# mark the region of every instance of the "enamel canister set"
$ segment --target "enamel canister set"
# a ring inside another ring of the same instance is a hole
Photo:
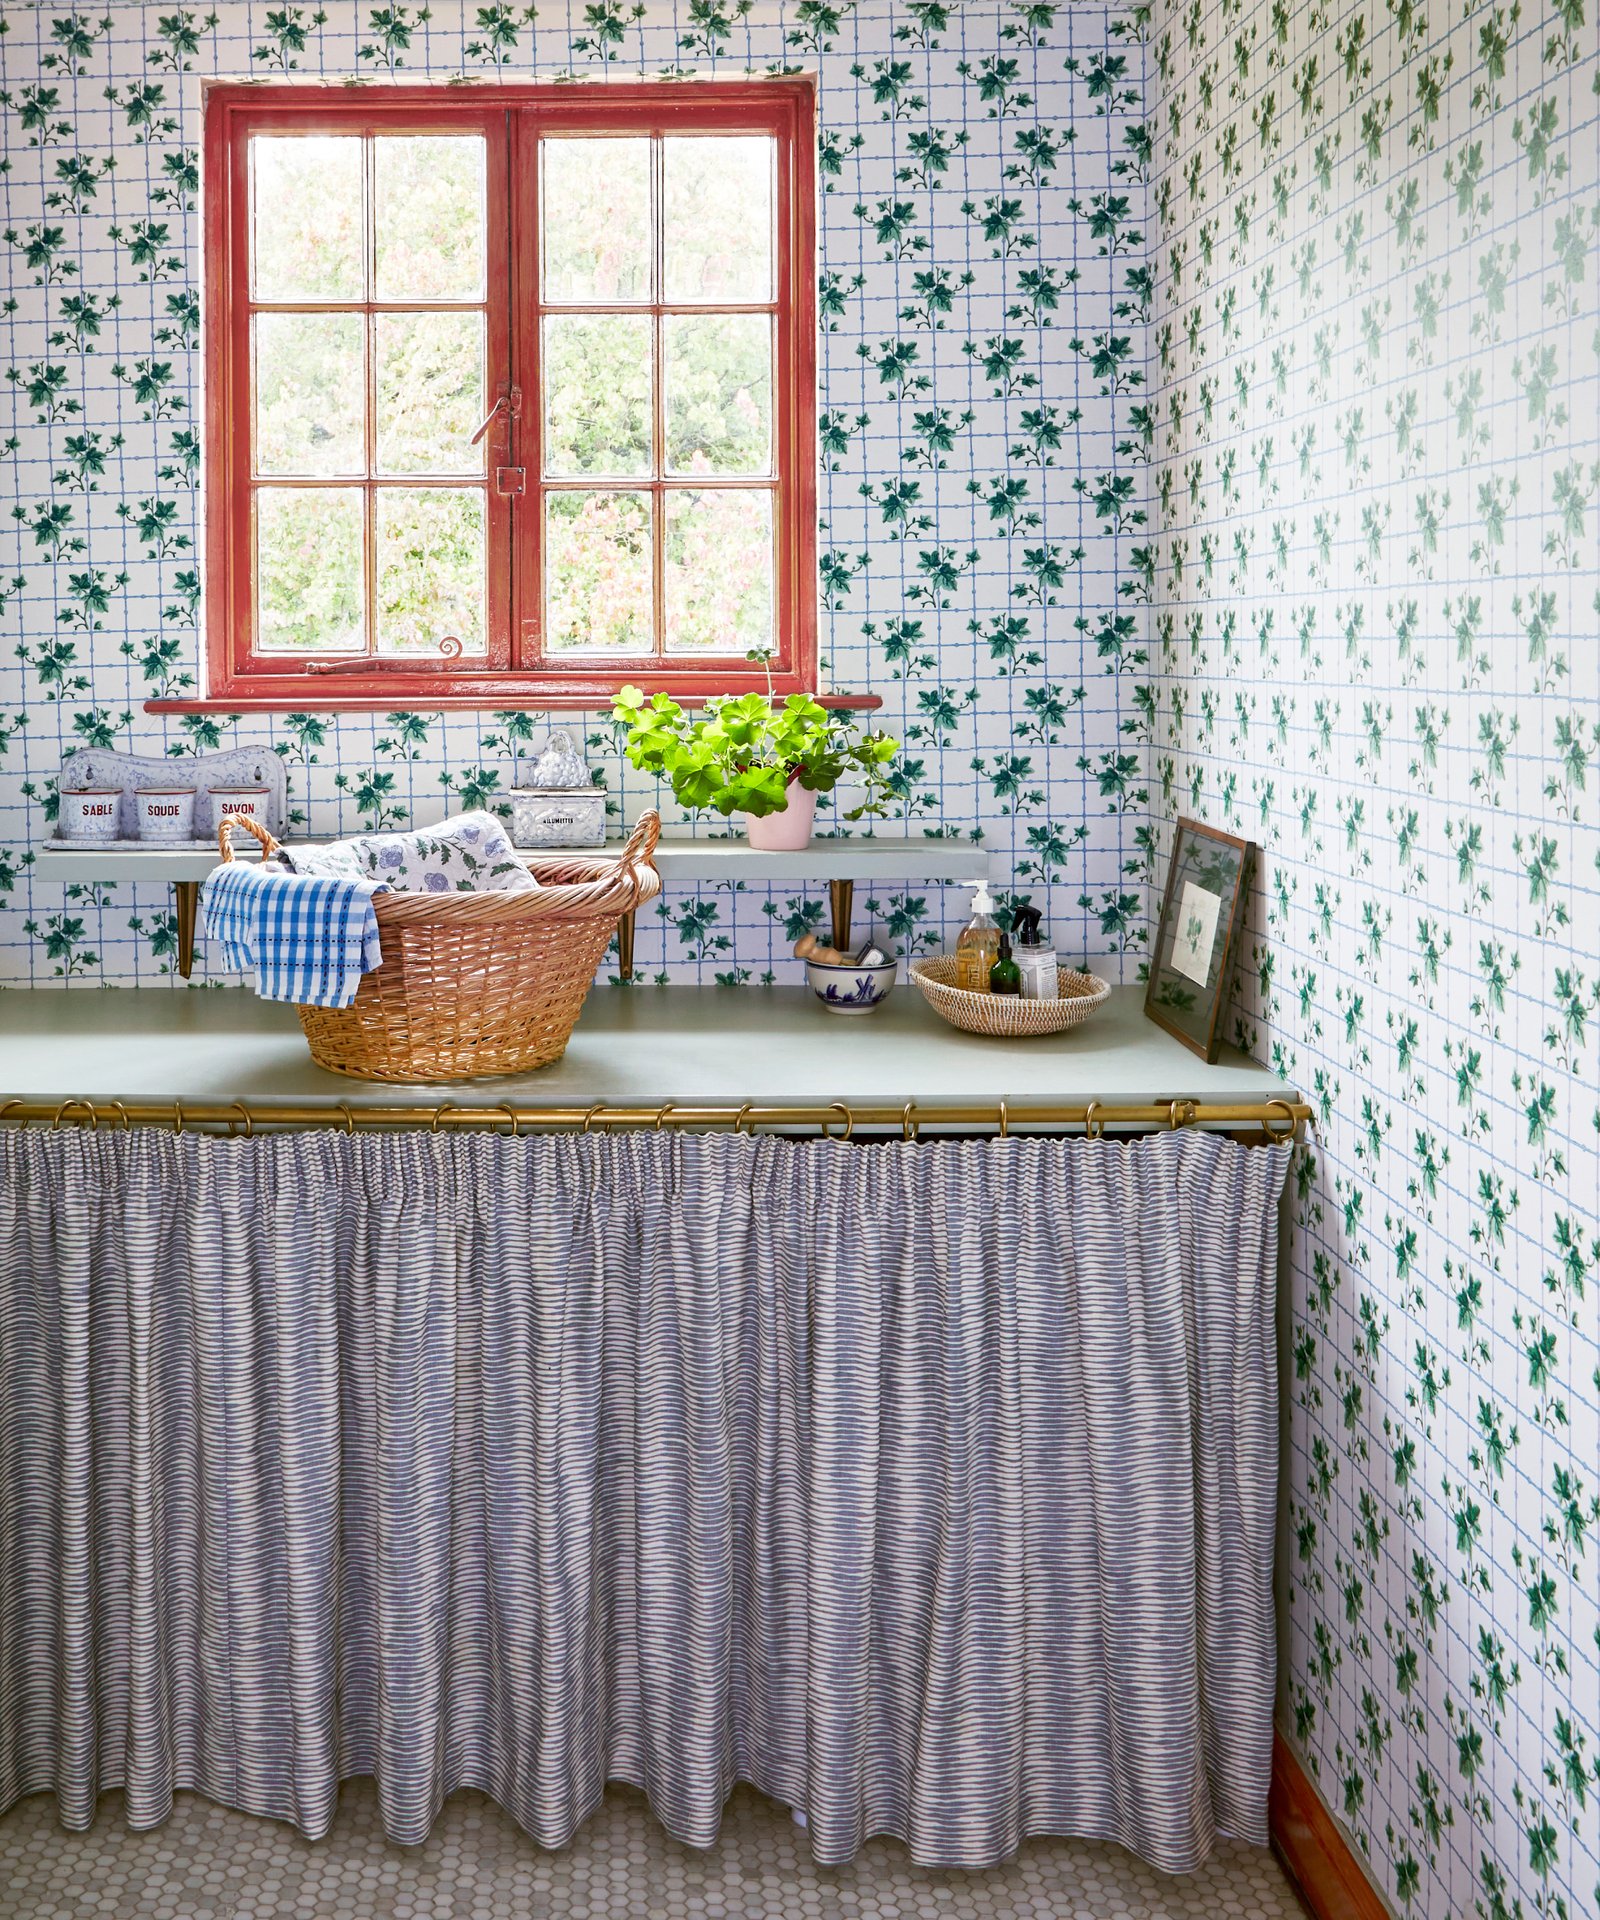
[[[197,789],[192,786],[139,786],[131,793],[133,834],[139,841],[156,844],[188,843],[196,837],[194,823]],[[113,841],[123,837],[121,828],[123,789],[99,787],[80,791],[63,791],[60,795],[59,831],[65,840],[90,843]],[[213,819],[246,818],[270,829],[271,791],[264,786],[208,787]]]

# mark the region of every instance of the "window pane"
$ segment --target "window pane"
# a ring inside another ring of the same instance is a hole
[[[771,471],[771,382],[772,322],[764,313],[664,317],[663,338],[667,470],[675,473],[764,474]]]
[[[256,490],[258,646],[262,652],[313,650],[321,653],[364,650],[362,602],[363,496],[359,488],[262,489]]]
[[[544,460],[546,473],[559,476],[649,474],[652,470],[651,323],[647,316],[549,316],[544,323],[546,416]]]
[[[319,477],[365,473],[363,320],[359,314],[258,314],[254,316],[256,470],[263,474]]]
[[[651,512],[649,496],[637,492],[561,492],[547,494],[545,559],[547,613],[545,643],[548,650],[603,650],[648,653],[653,651]]]
[[[478,313],[415,313],[375,316],[377,403],[377,465],[383,473],[484,473],[484,442],[473,448],[470,438],[485,415],[483,318]]]
[[[363,299],[363,231],[362,140],[356,136],[257,136],[250,141],[253,230],[252,284],[254,297],[263,301]]]
[[[439,654],[442,642],[454,638],[468,656],[485,652],[485,503],[482,489],[382,489],[378,491],[375,511],[377,579],[377,651],[381,654]]]
[[[373,141],[375,212],[375,269],[379,300],[478,300],[484,296],[485,222],[485,151],[482,136],[383,136]]]
[[[667,301],[767,301],[773,297],[772,244],[774,143],[769,136],[668,137],[663,140],[663,271]]]
[[[669,651],[708,651],[738,655],[773,641],[773,558],[772,495],[765,489],[744,490],[671,490],[666,496],[665,578],[667,645]]]
[[[646,301],[651,293],[650,141],[640,138],[546,139],[541,142],[544,299],[551,302],[601,303]]]

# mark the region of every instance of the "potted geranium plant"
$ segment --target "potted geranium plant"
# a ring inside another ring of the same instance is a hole
[[[695,718],[668,695],[624,685],[614,700],[613,719],[627,730],[623,748],[633,767],[667,780],[677,801],[692,808],[714,808],[725,816],[743,812],[750,846],[773,851],[803,849],[811,838],[817,795],[831,792],[849,770],[866,790],[861,804],[845,815],[850,821],[885,813],[886,769],[898,750],[898,742],[885,733],[863,728],[804,694],[790,694],[780,702],[772,694],[768,692],[713,698]],[[758,649],[748,657],[766,661]]]

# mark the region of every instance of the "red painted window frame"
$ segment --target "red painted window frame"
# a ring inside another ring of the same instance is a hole
[[[624,682],[687,699],[766,689],[766,674],[744,660],[653,666],[641,655],[615,665],[593,658],[556,665],[538,653],[540,534],[536,277],[537,191],[531,148],[541,130],[770,132],[777,138],[777,337],[774,366],[776,691],[816,691],[817,681],[815,83],[806,76],[767,81],[383,87],[353,92],[316,85],[212,85],[205,98],[204,287],[206,572],[204,588],[208,680],[204,699],[152,701],[150,710],[261,710],[605,706]],[[253,130],[303,131],[486,131],[488,159],[490,395],[520,387],[524,398],[519,439],[502,411],[487,438],[491,537],[486,660],[430,660],[313,671],[302,657],[253,652],[246,143]],[[516,502],[495,495],[493,468],[520,465],[528,471],[528,489]],[[505,299],[496,301],[496,243],[503,244]]]

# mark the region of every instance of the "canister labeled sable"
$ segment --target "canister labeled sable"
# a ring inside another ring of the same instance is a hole
[[[1059,990],[1059,969],[1057,955],[1053,945],[1041,931],[1041,916],[1039,910],[1031,906],[1020,906],[1013,911],[1012,918],[1015,941],[1015,959],[1021,975],[1021,994],[1024,999],[1055,1000]]]
[[[59,816],[61,837],[73,840],[111,840],[117,838],[122,797],[120,789],[104,788],[60,792]]]

